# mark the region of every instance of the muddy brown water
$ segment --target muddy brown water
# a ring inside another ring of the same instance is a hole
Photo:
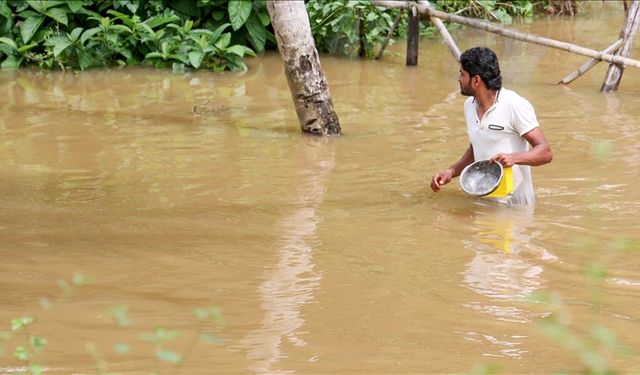
[[[427,187],[431,174],[456,160],[467,145],[455,63],[440,41],[422,40],[418,67],[404,67],[404,46],[396,44],[381,62],[321,57],[344,133],[341,138],[310,138],[300,133],[278,55],[272,54],[251,61],[246,74],[180,73],[142,69],[55,73],[25,70],[0,72],[0,255],[0,321],[5,331],[13,318],[30,315],[38,318],[30,332],[48,339],[46,350],[35,358],[51,374],[147,373],[214,374],[324,374],[467,373],[482,365],[495,364],[505,373],[549,373],[556,370],[583,371],[579,350],[566,349],[569,339],[546,336],[539,323],[553,311],[561,312],[570,333],[588,342],[593,324],[606,325],[636,356],[622,357],[603,351],[607,367],[626,373],[639,373],[640,281],[637,241],[630,251],[616,251],[619,245],[639,240],[640,180],[640,70],[627,68],[619,92],[605,96],[598,92],[607,67],[601,64],[567,88],[553,84],[588,59],[463,28],[453,33],[461,48],[487,44],[500,55],[505,85],[531,100],[555,154],[552,164],[533,169],[537,203],[533,209],[500,208],[464,194],[455,181],[436,195]],[[621,24],[621,6],[604,4],[579,19],[537,20],[514,27],[601,50],[615,40]],[[140,337],[160,326],[182,334],[162,347],[188,356],[180,368],[154,359],[155,347]],[[22,337],[3,344],[0,371],[10,374],[23,366],[11,356]],[[59,280],[84,274],[93,280],[63,300]],[[219,306],[225,322],[199,325],[194,309]],[[531,292],[556,295],[563,301],[558,308],[526,301]],[[107,309],[126,305],[130,326],[119,327]],[[599,284],[585,275],[589,264],[604,266],[608,272]],[[217,345],[202,343],[187,349],[200,331],[218,337]],[[41,308],[42,297],[53,303],[49,309]]]

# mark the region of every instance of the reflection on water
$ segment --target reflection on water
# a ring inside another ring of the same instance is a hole
[[[493,315],[496,320],[514,323],[529,323],[535,318],[542,317],[522,307],[522,302],[535,291],[544,288],[543,268],[545,262],[556,261],[557,257],[549,253],[545,248],[534,244],[537,229],[533,222],[534,218],[534,206],[512,207],[478,202],[473,227],[476,232],[470,239],[463,241],[465,248],[473,252],[473,259],[468,263],[464,273],[464,284],[473,291],[489,298],[484,301],[470,301],[462,305],[479,313]],[[501,355],[521,358],[527,351],[518,347],[527,336],[517,335],[499,339],[490,334],[464,333],[465,338],[474,341],[485,339],[492,343],[491,347],[501,354],[484,353],[484,355]],[[518,341],[512,341],[516,336]]]
[[[301,163],[299,184],[290,198],[294,210],[277,225],[276,229],[282,237],[277,264],[268,267],[266,278],[260,287],[261,308],[264,312],[264,317],[259,328],[253,330],[239,342],[242,348],[247,349],[247,357],[252,364],[251,368],[258,374],[277,374],[294,373],[296,370],[278,370],[274,367],[284,355],[281,346],[284,339],[296,346],[305,346],[303,326],[305,321],[301,309],[313,298],[313,294],[321,279],[321,274],[314,269],[313,250],[319,245],[316,230],[321,218],[317,212],[321,204],[326,190],[325,181],[335,165],[335,143],[337,139],[317,139],[303,137],[300,143],[299,163]]]

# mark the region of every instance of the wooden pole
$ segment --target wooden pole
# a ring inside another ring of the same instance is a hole
[[[595,58],[590,60],[572,72],[556,84],[561,84],[566,85],[570,83],[574,80],[581,76],[598,63],[601,61]],[[615,52],[621,47],[624,42],[623,39],[619,39],[613,44],[601,52],[610,54]]]
[[[626,57],[628,56],[640,23],[640,1],[635,0],[628,9],[625,23],[620,34],[620,38],[624,40],[624,45],[616,53],[617,56]],[[624,70],[624,66],[612,63],[609,67],[600,91],[603,92],[609,92],[616,91],[619,86]]]
[[[594,50],[578,46],[573,44],[510,29],[499,26],[482,20],[474,19],[456,15],[453,15],[430,8],[419,2],[417,8],[420,13],[430,16],[465,25],[521,41],[532,43],[563,50],[574,53],[613,63],[640,68],[640,61],[624,57],[607,54]],[[378,6],[401,9],[406,9],[410,6],[408,1],[394,1],[372,0],[373,3]]]
[[[400,10],[393,23],[389,32],[387,36],[383,42],[379,51],[375,58],[377,60],[381,58],[385,49],[388,44],[400,21],[404,12],[404,10]]]
[[[409,8],[408,29],[407,42],[406,65],[409,66],[413,66],[417,65],[418,61],[419,35],[419,18],[417,10],[415,4]]]
[[[436,17],[430,17],[431,21],[438,30],[443,38],[453,56],[455,57],[456,61],[460,60],[461,53],[458,47],[443,23],[442,20]],[[427,0],[422,0],[418,2],[423,6],[427,7],[432,8],[431,4]]]
[[[365,22],[362,15],[358,9],[357,14],[359,26],[359,57],[362,58],[366,57],[365,39],[366,37]]]

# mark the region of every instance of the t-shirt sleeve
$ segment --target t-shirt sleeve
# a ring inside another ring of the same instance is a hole
[[[533,106],[525,99],[519,96],[513,103],[511,110],[512,125],[517,132],[521,136],[539,126]]]

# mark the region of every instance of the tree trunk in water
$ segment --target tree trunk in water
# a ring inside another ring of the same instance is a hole
[[[340,134],[340,127],[338,117],[334,110],[325,76],[322,71],[318,54],[312,35],[308,15],[303,1],[272,1],[267,1],[267,9],[271,19],[274,30],[279,51],[285,67],[285,74],[287,78],[302,131],[317,135]]]
[[[623,46],[617,51],[616,55],[623,57],[627,57],[631,48],[640,23],[640,1],[635,0],[628,9],[626,20],[620,35],[620,38],[624,40]],[[609,92],[616,91],[619,86],[624,70],[623,66],[616,64],[610,64],[609,68],[600,91],[603,92]]]

